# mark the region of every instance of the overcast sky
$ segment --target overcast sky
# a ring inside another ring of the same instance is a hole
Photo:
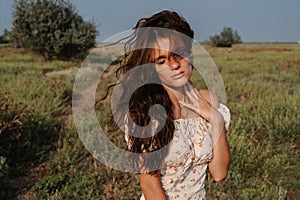
[[[220,33],[225,26],[231,27],[239,33],[244,42],[291,42],[300,40],[300,0],[104,0],[70,0],[80,15],[86,20],[95,20],[100,34],[96,41],[100,42],[117,33],[131,29],[140,17],[147,17],[159,11],[166,9],[170,9],[176,11],[186,18],[194,30],[195,34],[195,40],[200,41],[206,40],[212,35]],[[12,26],[12,19],[11,14],[12,10],[13,0],[0,0],[0,35],[6,27],[9,31]]]

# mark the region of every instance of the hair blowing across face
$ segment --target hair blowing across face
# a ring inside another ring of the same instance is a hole
[[[149,112],[149,108],[155,104],[160,104],[166,109],[166,121],[164,122],[164,127],[158,133],[151,137],[143,138],[131,136],[129,132],[128,141],[129,142],[128,149],[130,152],[141,153],[153,152],[166,146],[173,138],[174,127],[173,106],[169,96],[162,84],[155,84],[145,85],[135,90],[135,86],[132,86],[133,83],[143,84],[147,84],[149,80],[159,79],[155,70],[152,57],[151,57],[153,49],[151,48],[143,48],[155,43],[158,38],[170,38],[170,43],[175,46],[177,43],[184,44],[187,50],[191,51],[192,40],[194,36],[193,30],[190,27],[186,20],[175,12],[166,10],[155,14],[148,18],[143,18],[138,21],[131,36],[125,45],[125,54],[121,64],[116,73],[118,78],[122,77],[122,81],[120,83],[124,89],[120,99],[130,99],[129,106],[124,104],[124,102],[120,102],[120,108],[129,109],[129,113],[132,120],[139,126],[145,126],[150,123]],[[129,71],[144,64],[149,65],[141,73],[131,72]],[[163,163],[164,155],[157,155],[158,161]],[[160,120],[161,116],[156,116],[155,120]],[[134,126],[129,129],[135,133]],[[140,136],[149,134],[140,132]],[[147,161],[142,165],[147,168]],[[172,32],[171,36],[169,30],[173,30]],[[124,111],[120,110],[120,112],[127,113]],[[123,119],[127,118],[125,115]],[[167,153],[165,150],[163,154]]]
[[[131,69],[137,66],[153,62],[150,55],[151,55],[152,48],[144,48],[152,46],[156,42],[158,38],[164,38],[166,37],[170,38],[170,43],[174,45],[179,42],[179,44],[183,42],[187,50],[191,50],[192,45],[192,41],[194,37],[194,33],[187,21],[177,13],[173,11],[166,10],[155,14],[150,17],[146,18],[141,18],[133,29],[135,30],[125,45],[125,55],[122,61],[121,67],[117,71],[117,77],[124,74]]]

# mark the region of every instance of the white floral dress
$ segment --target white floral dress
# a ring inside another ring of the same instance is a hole
[[[166,164],[166,168],[160,170],[161,176],[161,183],[168,199],[173,200],[179,199],[182,200],[196,200],[205,199],[206,194],[205,187],[205,183],[207,164],[211,161],[213,148],[211,136],[211,125],[207,121],[200,117],[196,118],[180,119],[174,120],[175,128],[174,137],[169,147],[169,152],[165,159]],[[226,130],[229,126],[230,114],[228,108],[220,103],[219,113],[220,111],[224,117]],[[143,200],[144,196],[140,199]]]
[[[161,170],[161,182],[166,194],[169,199],[205,199],[205,179],[207,164],[212,158],[212,142],[210,136],[210,124],[201,118],[191,118],[189,119],[181,119],[175,120],[175,128],[174,137],[171,145],[170,146],[169,153],[166,158],[166,168]]]

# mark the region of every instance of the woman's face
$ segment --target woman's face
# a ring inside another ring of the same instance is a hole
[[[155,68],[162,83],[170,87],[180,87],[186,84],[190,78],[192,73],[192,67],[189,61],[189,56],[185,47],[183,43],[171,49],[171,46],[169,38],[159,38],[154,46],[153,59],[154,57]]]

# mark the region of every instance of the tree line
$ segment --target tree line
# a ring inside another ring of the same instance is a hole
[[[96,38],[99,33],[95,24],[93,21],[84,21],[82,17],[77,12],[73,5],[69,1],[59,0],[16,0],[13,7],[13,28],[11,32],[5,30],[3,35],[0,38],[0,43],[13,43],[15,47],[21,47],[29,49],[43,56],[47,60],[52,60],[54,59],[63,60],[82,59],[87,55],[90,49],[96,46]],[[240,35],[230,27],[224,27],[220,33],[209,37],[209,42],[212,46],[219,47],[231,47],[233,44],[242,43]]]

